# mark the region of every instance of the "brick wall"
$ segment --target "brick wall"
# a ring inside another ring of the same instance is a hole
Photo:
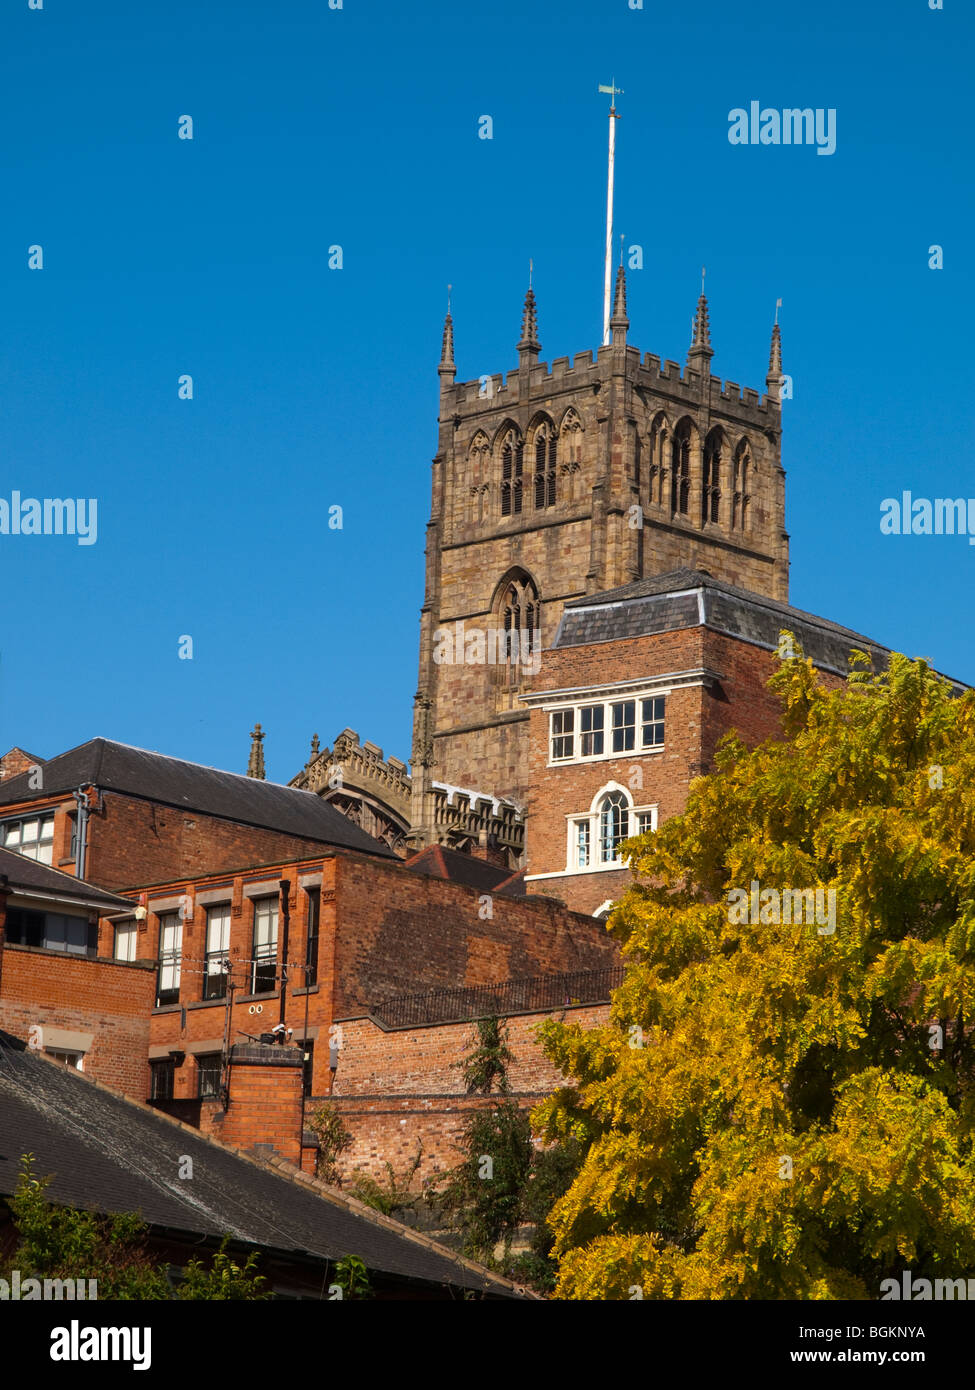
[[[193,879],[200,875],[234,870],[243,865],[258,866],[294,859],[321,849],[320,842],[120,795],[103,792],[103,809],[92,816],[89,826],[89,852],[86,877],[104,887],[114,889],[179,877]]]
[[[272,1028],[281,1014],[278,989],[255,996],[248,992],[248,959],[252,954],[253,906],[245,894],[249,879],[290,882],[290,961],[305,960],[309,898],[300,881],[322,879],[317,982],[306,997],[301,970],[292,971],[285,1017],[295,1042],[306,1037],[313,1045],[313,1092],[321,1095],[329,1084],[328,1031],[335,1018],[365,1011],[370,1005],[398,995],[446,987],[499,983],[512,978],[616,966],[619,950],[600,924],[573,914],[551,899],[492,897],[490,919],[481,895],[471,888],[407,870],[399,862],[342,854],[221,878],[215,876],[157,886],[147,893],[149,911],[137,948],[140,957],[156,958],[160,915],[153,905],[185,899],[180,1002],[153,1011],[151,1027],[152,1055],[165,1056],[171,1048],[188,1053],[175,1075],[175,1099],[186,1102],[197,1094],[198,1073],[194,1054],[220,1051],[228,1021],[226,999],[203,1000],[207,905],[201,898],[217,897],[231,904],[230,950],[235,990],[229,1028],[231,1043]],[[111,951],[112,925],[102,921],[100,950]],[[282,959],[283,937],[279,926],[278,962]]]
[[[147,1093],[147,1064],[150,1025],[149,1018],[154,999],[155,972],[146,966],[66,955],[62,952],[0,944],[0,1028],[28,1043],[31,1028],[39,1025],[51,1038],[50,1029],[93,1034],[93,1041],[84,1058],[84,1073],[120,1090],[135,1099],[144,1100]]]
[[[257,866],[278,863],[324,851],[321,842],[101,789],[99,807],[93,810],[88,821],[85,879],[113,892],[178,879],[192,880],[204,875],[238,870],[242,866]],[[74,874],[77,867],[71,853],[71,815],[76,811],[76,801],[61,794],[3,807],[4,817],[55,812],[53,867]]]
[[[367,1017],[341,1020],[341,1047],[331,1100],[355,1138],[353,1145],[340,1159],[339,1169],[345,1181],[357,1169],[385,1178],[387,1161],[401,1177],[423,1142],[418,1178],[425,1178],[459,1161],[459,1142],[471,1111],[491,1104],[493,1098],[469,1097],[465,1092],[459,1062],[476,1046],[476,1023],[466,1022],[385,1031]],[[509,1079],[517,1104],[529,1109],[566,1081],[544,1055],[534,1034],[539,1023],[552,1016],[588,1028],[604,1024],[609,1018],[609,1004],[592,1004],[551,1011],[515,1015],[506,1020],[513,1060],[509,1067]],[[321,1097],[308,1101],[308,1115],[321,1103]]]
[[[215,1114],[212,1133],[223,1142],[246,1151],[254,1149],[264,1156],[270,1156],[270,1150],[297,1166],[300,1158],[300,1128],[302,1073],[301,1051],[294,1047],[245,1044],[231,1048],[229,1092],[229,1104],[220,1121]]]
[[[516,978],[617,965],[618,949],[599,924],[569,911],[553,900],[492,896],[489,919],[480,895],[469,888],[385,864],[348,856],[332,860],[335,888],[332,902],[323,890],[323,930],[334,943],[334,958],[330,965],[335,1017],[356,1012],[358,1008],[399,995],[442,987],[487,984]]]
[[[477,1043],[477,1023],[465,1021],[407,1029],[384,1030],[368,1016],[340,1020],[342,1041],[333,1092],[336,1098],[355,1096],[430,1095],[464,1095],[461,1070],[456,1065]],[[535,1036],[538,1024],[552,1017],[589,1028],[608,1020],[609,1004],[598,1003],[513,1015],[507,1019],[508,1043],[514,1057],[508,1072],[512,1089],[525,1094],[546,1095],[562,1082],[561,1074],[543,1054]]]

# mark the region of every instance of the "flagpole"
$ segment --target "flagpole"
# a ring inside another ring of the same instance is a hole
[[[621,89],[615,89],[615,79],[610,86],[599,85],[598,92],[610,94],[611,102],[609,118],[608,173],[607,195],[606,240],[604,278],[603,327],[603,345],[610,343],[610,327],[612,287],[612,252],[615,154],[615,122],[618,118],[615,106],[615,95],[623,94]]]

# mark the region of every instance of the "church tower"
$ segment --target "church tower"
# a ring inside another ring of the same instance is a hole
[[[520,701],[550,646],[567,600],[687,566],[763,595],[787,602],[789,557],[785,518],[785,474],[780,461],[782,358],[776,323],[765,394],[713,375],[708,303],[700,294],[685,368],[629,345],[625,271],[617,270],[609,342],[594,352],[542,362],[535,292],[526,293],[516,370],[458,383],[454,358],[454,323],[448,308],[442,342],[438,449],[433,461],[413,745],[413,844],[437,842],[430,783],[437,782],[521,801],[529,783],[528,709]],[[514,650],[512,633],[531,634]]]

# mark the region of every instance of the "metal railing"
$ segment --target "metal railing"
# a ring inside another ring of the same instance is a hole
[[[392,998],[370,1006],[370,1014],[388,1028],[401,1028],[451,1022],[458,1022],[493,1016],[503,1017],[513,1013],[543,1011],[571,1005],[608,1002],[612,990],[622,983],[623,967],[619,966],[598,969],[520,978],[493,985],[446,988]]]

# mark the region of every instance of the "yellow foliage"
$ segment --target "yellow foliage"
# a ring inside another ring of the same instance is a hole
[[[975,1272],[975,722],[975,694],[956,695],[925,663],[895,655],[879,677],[858,657],[844,687],[829,691],[802,657],[785,661],[769,685],[781,698],[786,739],[748,751],[735,735],[723,742],[713,773],[692,783],[686,813],[627,846],[634,878],[607,924],[623,945],[626,972],[606,1027],[591,1029],[549,1021],[539,1032],[547,1053],[566,1076],[566,1085],[536,1109],[535,1119],[549,1139],[573,1134],[588,1146],[581,1173],[550,1215],[560,1267],[557,1297],[580,1299],[876,1299],[882,1280],[909,1264],[917,1277],[961,1277]],[[787,900],[801,920],[784,919]]]

